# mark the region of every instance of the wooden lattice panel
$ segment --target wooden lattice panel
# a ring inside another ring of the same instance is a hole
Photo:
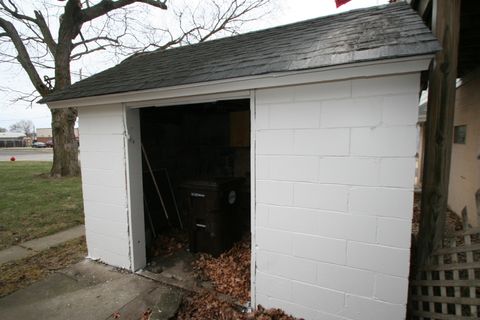
[[[435,251],[427,264],[422,267],[414,279],[410,281],[410,312],[413,320],[435,320],[480,319],[480,227],[458,232],[444,239],[443,246]]]

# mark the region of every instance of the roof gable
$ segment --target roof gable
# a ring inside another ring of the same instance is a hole
[[[40,102],[47,102],[167,87],[273,73],[305,70],[352,63],[424,55],[434,53],[440,49],[439,44],[416,12],[404,2],[357,10],[249,33],[161,51],[156,51],[129,58],[118,65],[72,85],[64,90],[56,92],[44,98]]]

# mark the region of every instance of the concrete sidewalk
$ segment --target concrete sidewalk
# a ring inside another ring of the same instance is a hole
[[[85,235],[85,229],[84,225],[79,225],[52,235],[36,239],[31,240],[8,248],[0,251],[0,264],[24,258],[30,256],[54,246],[56,246],[79,237]]]
[[[29,320],[40,319],[63,320],[68,319],[75,320],[102,319],[141,319],[144,312],[150,309],[152,313],[149,319],[164,320],[171,319],[179,308],[183,294],[179,289],[174,289],[134,274],[120,271],[112,267],[88,260],[83,261],[56,273],[26,288],[17,291],[10,295],[0,299],[0,316],[2,320],[18,319]]]

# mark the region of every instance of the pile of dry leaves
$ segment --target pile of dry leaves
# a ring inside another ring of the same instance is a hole
[[[452,211],[448,209],[447,214],[445,227],[445,231],[447,234],[452,232],[461,230],[463,229],[463,225],[461,217]],[[418,235],[420,222],[421,218],[421,194],[416,193],[414,199],[413,213],[412,226],[412,233],[415,237]]]
[[[250,238],[246,237],[241,241],[237,243],[228,251],[216,258],[206,254],[202,254],[194,263],[194,268],[200,278],[204,280],[211,281],[216,291],[232,297],[243,303],[250,300],[250,261],[251,257],[250,252]]]
[[[157,257],[167,257],[187,247],[187,234],[175,233],[177,234],[165,235],[159,235],[152,246],[152,250],[151,255]]]
[[[249,313],[242,312],[238,307],[233,306],[225,301],[221,301],[211,294],[194,294],[184,300],[180,309],[177,315],[177,320],[202,320],[206,319],[223,320],[297,320],[294,317],[287,315],[282,311],[278,309],[265,309],[259,306],[257,311]]]

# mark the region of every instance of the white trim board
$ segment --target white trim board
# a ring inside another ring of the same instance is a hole
[[[185,97],[153,100],[125,103],[126,106],[131,108],[154,107],[166,107],[194,104],[213,102],[221,100],[229,100],[250,99],[250,92],[246,90],[245,91],[229,92],[222,93],[218,94],[213,94],[201,95]]]
[[[250,169],[250,200],[251,204],[250,213],[250,223],[251,247],[250,251],[251,257],[250,288],[251,305],[254,309],[256,306],[256,252],[255,248],[256,242],[256,235],[255,231],[256,223],[256,155],[256,91],[251,89],[250,94]]]
[[[128,106],[137,107],[151,105],[155,100],[157,104],[163,99],[182,98],[223,93],[238,94],[242,91],[254,89],[275,87],[351,79],[372,77],[376,76],[416,72],[427,69],[433,55],[426,55],[407,58],[377,61],[336,66],[304,71],[273,73],[264,75],[238,78],[176,86],[138,91],[133,91],[115,94],[97,96],[51,102],[47,103],[50,108],[58,108],[96,106],[115,103],[124,103]]]

